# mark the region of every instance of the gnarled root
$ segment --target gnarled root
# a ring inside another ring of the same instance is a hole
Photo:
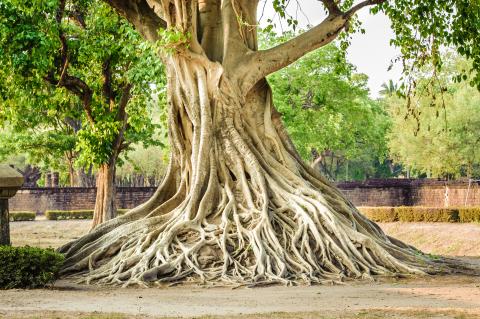
[[[374,276],[413,275],[454,271],[455,266],[447,260],[433,260],[416,249],[385,235],[377,225],[364,217],[332,186],[302,163],[290,142],[284,136],[280,122],[274,119],[268,86],[260,84],[242,104],[226,81],[221,82],[218,74],[199,67],[182,73],[177,80],[169,83],[171,92],[175,92],[170,111],[170,136],[172,143],[172,159],[164,182],[150,201],[125,215],[101,225],[85,236],[61,248],[67,259],[62,274],[81,275],[86,282],[125,285],[183,281],[187,279],[208,282],[218,281],[237,284],[292,283],[316,283],[340,281],[346,278],[370,278]]]

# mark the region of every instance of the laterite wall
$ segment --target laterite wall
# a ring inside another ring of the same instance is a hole
[[[363,182],[349,182],[336,184],[356,206],[428,206],[433,207],[456,206],[480,206],[480,183],[471,183],[459,181],[449,182],[430,180],[390,179],[392,180],[370,180]],[[26,210],[42,213],[48,210],[62,210],[93,209],[95,200],[95,188],[26,188],[19,191],[9,202],[10,210],[15,211]],[[156,187],[117,187],[118,208],[132,208],[144,202],[153,195]]]
[[[38,213],[43,213],[47,210],[66,210],[89,209],[93,209],[95,202],[96,188],[66,187],[61,187],[59,188],[27,188],[19,190],[15,196],[9,200],[9,211],[20,211],[25,210],[30,211],[34,211]],[[117,187],[117,208],[132,208],[146,201],[152,196],[156,189],[155,187]]]

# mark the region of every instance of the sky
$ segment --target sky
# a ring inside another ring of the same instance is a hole
[[[397,63],[389,72],[388,69],[391,61],[399,55],[399,50],[388,43],[393,35],[388,18],[384,14],[371,15],[368,8],[364,8],[359,13],[359,17],[363,24],[365,30],[365,34],[358,33],[353,35],[352,42],[347,55],[349,62],[356,66],[358,72],[367,74],[369,78],[368,84],[371,96],[375,98],[379,96],[381,85],[391,79],[396,81],[400,78],[401,72],[401,67]],[[299,9],[297,12],[297,4],[290,5],[289,12],[294,16],[296,15],[301,28],[306,28],[308,24],[315,25],[322,21],[325,16],[324,8],[318,0],[297,0],[302,3],[303,14]],[[260,25],[265,24],[268,17],[272,17],[274,13],[270,0],[265,0],[267,1]],[[259,6],[259,11],[262,11],[264,2],[262,0]],[[277,33],[282,31],[277,21]]]

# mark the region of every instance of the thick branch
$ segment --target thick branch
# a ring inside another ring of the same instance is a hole
[[[114,8],[131,23],[135,26],[136,30],[146,39],[150,41],[154,41],[158,40],[158,30],[161,28],[166,28],[166,22],[157,15],[152,7],[148,4],[146,0],[132,0],[128,1],[124,0],[104,0]]]
[[[131,97],[131,93],[132,85],[130,84],[126,84],[123,89],[118,108],[117,116],[117,120],[121,122],[121,126],[118,134],[113,145],[114,152],[113,153],[110,160],[115,161],[122,149],[122,144],[124,144],[124,135],[127,128],[128,122],[128,115],[126,112],[126,107]]]
[[[331,15],[318,25],[294,38],[271,49],[250,53],[245,62],[249,64],[247,69],[244,65],[241,69],[256,70],[247,75],[243,80],[244,85],[243,89],[248,91],[256,83],[261,79],[272,73],[285,67],[294,62],[309,52],[327,44],[334,40],[345,26],[348,20],[344,15]]]
[[[52,72],[48,76],[44,77],[44,80],[51,84],[56,86],[60,86],[65,88],[80,98],[82,102],[82,106],[85,112],[88,120],[93,126],[95,122],[93,115],[91,107],[93,92],[91,88],[82,80],[65,72],[62,77],[61,81],[57,80]]]
[[[105,98],[106,104],[109,105],[110,110],[113,110],[115,102],[115,96],[112,87],[111,61],[111,59],[109,56],[104,62],[102,66],[103,82],[103,94]]]
[[[349,20],[357,11],[366,6],[379,4],[387,0],[367,0],[359,3],[343,14],[334,0],[321,0],[330,13],[328,17],[316,26],[292,39],[270,49],[251,53],[244,60],[240,69],[257,70],[250,74],[240,74],[239,76],[244,84],[242,88],[244,92],[249,90],[254,84],[264,77],[285,67],[296,61],[304,55],[333,41],[348,24]]]

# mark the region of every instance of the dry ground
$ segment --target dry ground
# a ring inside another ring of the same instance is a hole
[[[351,283],[341,286],[283,287],[279,286],[250,289],[246,288],[234,289],[222,287],[188,286],[158,289],[144,289],[132,288],[124,289],[77,285],[68,281],[59,281],[52,289],[0,291],[0,318],[79,318],[102,319],[190,317],[218,319],[223,318],[276,318],[289,319],[298,318],[307,319],[320,318],[480,318],[480,277],[443,276],[438,277],[368,283]],[[456,256],[470,256],[470,260],[480,264],[480,239],[480,224],[451,224],[393,223],[380,225],[386,232],[432,254]],[[91,221],[51,221],[41,220],[34,222],[20,222],[11,224],[13,244],[47,247],[57,247],[70,240],[78,237],[88,230]]]

